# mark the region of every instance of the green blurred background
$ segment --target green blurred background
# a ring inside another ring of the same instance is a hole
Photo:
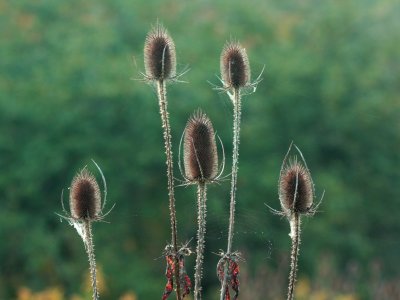
[[[224,43],[232,38],[239,40],[247,49],[254,79],[264,67],[263,79],[255,93],[244,98],[241,139],[236,227],[234,248],[242,252],[245,262],[241,263],[241,299],[285,299],[290,249],[289,228],[287,221],[269,213],[265,203],[278,209],[277,183],[281,162],[292,139],[302,150],[314,178],[318,198],[326,190],[320,214],[304,220],[297,299],[400,299],[400,170],[400,3],[396,0],[280,1],[276,0],[222,1],[138,1],[118,0],[112,1],[0,0],[0,299],[91,299],[87,281],[88,265],[82,242],[72,227],[58,218],[54,212],[61,212],[60,193],[69,186],[74,174],[87,164],[94,171],[92,157],[100,165],[107,179],[110,204],[117,204],[105,223],[95,223],[94,228],[97,259],[101,277],[102,299],[160,299],[165,283],[165,261],[159,256],[170,237],[164,153],[158,106],[154,88],[139,81],[143,67],[143,44],[148,31],[159,19],[167,28],[176,42],[178,69],[191,68],[183,79],[189,83],[170,85],[168,92],[175,158],[177,162],[178,142],[189,114],[200,107],[209,115],[225,146],[228,174],[230,169],[232,109],[228,96],[214,91],[208,81],[218,85],[219,56]],[[215,272],[218,257],[215,253],[226,247],[229,192],[229,181],[209,188],[204,287],[205,299],[217,299],[219,284]],[[196,220],[195,187],[176,188],[179,239],[195,248]],[[187,259],[188,274],[193,275],[193,255]]]

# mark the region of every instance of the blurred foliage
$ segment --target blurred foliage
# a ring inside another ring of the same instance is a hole
[[[400,210],[396,209],[400,196],[400,59],[398,53],[400,46],[400,3],[394,0],[319,1],[315,0],[294,1],[262,0],[238,1],[132,1],[122,0],[108,1],[0,0],[0,235],[0,299],[81,299],[88,267],[82,243],[74,230],[53,213],[61,211],[60,196],[62,189],[67,202],[67,189],[74,174],[86,164],[95,171],[89,159],[98,161],[107,179],[110,204],[117,204],[107,219],[111,224],[99,223],[94,226],[97,259],[102,268],[106,288],[101,299],[158,299],[163,291],[165,264],[160,255],[170,237],[163,144],[156,97],[153,88],[141,82],[143,42],[148,31],[157,19],[164,23],[175,40],[178,56],[178,69],[192,68],[183,78],[189,83],[169,85],[169,101],[175,155],[179,139],[189,114],[200,106],[209,115],[225,146],[229,168],[231,148],[231,106],[226,95],[218,94],[207,81],[218,84],[219,56],[225,40],[239,39],[247,49],[254,77],[266,66],[261,83],[256,92],[244,99],[241,144],[235,246],[244,256],[242,283],[244,300],[257,280],[275,293],[277,299],[284,298],[289,249],[288,224],[270,213],[263,203],[277,208],[279,204],[276,188],[281,161],[292,139],[302,149],[314,178],[318,195],[326,192],[320,213],[305,221],[300,261],[300,275],[315,284],[302,287],[314,295],[319,291],[334,291],[339,299],[396,299],[398,290],[381,298],[382,286],[399,286]],[[210,187],[204,286],[206,299],[216,299],[219,284],[214,271],[218,258],[214,253],[226,247],[229,183],[224,181],[220,186]],[[189,187],[176,190],[179,239],[184,242],[196,236],[195,189]],[[188,258],[188,272],[192,275],[194,256]],[[272,284],[274,274],[279,274],[281,284]],[[337,286],[331,274],[346,282]],[[252,294],[255,299],[263,299],[263,294]],[[330,272],[323,271],[328,261]],[[42,297],[36,293],[50,293]]]

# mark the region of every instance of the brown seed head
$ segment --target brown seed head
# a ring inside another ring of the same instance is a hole
[[[232,88],[236,89],[244,87],[250,84],[250,68],[248,59],[247,54],[245,50],[239,43],[235,42],[231,42],[226,44],[221,54],[220,62],[220,66],[222,79],[226,88]]]
[[[85,168],[73,178],[70,189],[70,209],[72,217],[76,219],[87,220],[91,220],[95,219],[99,216],[101,209],[101,195],[99,186],[94,176]]]
[[[214,130],[211,121],[205,114],[200,111],[198,111],[190,117],[185,128],[184,139],[184,160],[185,176],[191,181],[195,181],[202,182],[215,179],[218,172],[218,158]]]
[[[285,211],[301,213],[308,213],[312,205],[314,196],[313,183],[308,169],[295,159],[282,169],[279,185],[279,196],[282,208]]]
[[[175,47],[174,43],[172,39],[169,35],[166,29],[162,25],[158,24],[148,33],[146,39],[144,49],[144,59],[146,76],[151,80],[165,80],[170,79],[174,77],[176,73],[176,56]]]

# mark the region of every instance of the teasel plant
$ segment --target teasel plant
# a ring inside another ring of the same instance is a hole
[[[220,300],[229,299],[229,288],[228,283],[235,292],[234,299],[237,299],[239,292],[239,283],[238,279],[239,269],[238,262],[240,254],[232,251],[235,219],[235,210],[237,183],[239,155],[240,132],[241,114],[241,102],[242,96],[255,92],[257,86],[261,79],[262,71],[254,82],[251,82],[250,75],[250,67],[248,57],[245,49],[240,43],[231,41],[225,44],[220,57],[220,66],[222,87],[215,87],[215,89],[226,92],[233,104],[233,145],[230,198],[230,212],[227,248],[226,253],[220,252],[221,258],[217,267],[217,273],[218,277],[221,282],[221,289]]]
[[[188,120],[184,131],[181,138],[179,149],[179,166],[181,174],[184,179],[182,185],[197,185],[198,230],[197,233],[197,242],[196,255],[194,297],[195,300],[201,299],[202,289],[201,285],[202,273],[202,268],[204,256],[206,225],[206,219],[207,185],[213,183],[218,183],[222,178],[225,162],[224,148],[221,139],[218,137],[221,147],[223,157],[221,167],[218,163],[218,154],[215,134],[211,120],[201,110],[197,110]],[[184,168],[182,168],[181,161],[181,156],[182,140],[183,142],[183,154]]]
[[[288,289],[287,300],[293,300],[298,268],[298,262],[301,240],[300,236],[301,232],[301,216],[313,216],[317,211],[323,199],[324,193],[318,203],[314,205],[315,193],[314,184],[309,170],[303,155],[299,148],[291,142],[289,149],[284,158],[280,172],[278,187],[279,191],[279,198],[281,206],[281,211],[276,210],[268,206],[273,213],[287,218],[290,226],[290,231],[289,235],[292,242],[290,271],[288,281]],[[293,145],[301,159],[296,156],[289,157]]]
[[[93,161],[101,176],[104,188],[102,201],[100,188],[94,175],[88,170],[86,166],[78,173],[75,175],[69,188],[69,198],[70,212],[69,214],[65,208],[63,198],[63,191],[61,195],[61,202],[64,215],[57,214],[62,220],[65,219],[70,225],[74,227],[79,235],[82,239],[88,256],[90,271],[93,294],[93,300],[99,299],[99,293],[97,285],[96,264],[92,228],[92,222],[104,221],[104,219],[111,211],[115,207],[115,203],[108,212],[103,213],[107,200],[107,185],[103,173],[97,163],[93,159]]]
[[[178,252],[177,223],[175,203],[173,161],[172,140],[168,109],[168,105],[166,87],[167,83],[172,81],[177,82],[179,79],[187,70],[178,75],[176,72],[176,52],[173,40],[165,28],[161,24],[157,22],[156,26],[149,32],[146,38],[144,48],[144,56],[145,74],[143,74],[145,81],[154,84],[157,92],[161,118],[166,157],[169,205],[171,228],[171,247],[167,246],[169,256],[174,256],[174,265],[173,269],[176,287],[175,286],[176,296],[178,300],[182,299],[180,283],[180,265]],[[169,285],[174,283],[168,281],[163,297],[168,294],[170,289]],[[167,269],[169,262],[166,254],[167,264]]]

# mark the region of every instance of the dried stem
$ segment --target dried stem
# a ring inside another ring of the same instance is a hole
[[[235,212],[237,181],[238,168],[239,152],[240,132],[241,110],[241,102],[240,89],[236,87],[233,91],[232,99],[233,103],[233,149],[232,170],[231,177],[230,208],[229,229],[228,236],[227,255],[230,255],[232,251],[233,236],[234,232]],[[225,274],[221,289],[220,299],[224,300],[224,294],[226,289],[228,273],[228,264],[226,264],[225,269]]]
[[[91,225],[91,221],[89,220],[85,220],[84,223],[84,242],[88,257],[89,261],[90,268],[91,278],[93,293],[93,300],[97,300],[99,299],[99,295],[97,287],[96,265],[94,250],[93,238],[92,234]]]
[[[167,109],[166,89],[166,85],[165,80],[157,80],[157,93],[159,101],[161,119],[162,121],[163,134],[164,138],[166,155],[167,159],[166,161],[167,167],[168,189],[169,199],[169,205],[171,225],[171,242],[175,255],[175,273],[176,295],[178,300],[182,299],[180,290],[179,269],[179,262],[176,254],[178,253],[177,236],[177,229],[176,212],[175,205],[174,188],[173,161],[171,135],[171,131],[169,121],[169,115]]]
[[[201,299],[201,288],[202,268],[204,253],[205,236],[206,228],[206,185],[203,181],[198,184],[198,189],[197,193],[198,199],[198,225],[197,240],[198,240],[196,252],[195,280],[194,297],[195,300]]]
[[[295,212],[290,221],[290,225],[291,231],[290,236],[292,240],[291,263],[291,268],[289,276],[288,295],[286,300],[294,300],[294,294],[295,284],[297,276],[297,271],[298,259],[300,247],[300,217],[299,213]]]
[[[239,89],[234,89],[233,98],[234,115],[233,126],[233,152],[231,186],[230,213],[228,239],[227,254],[230,254],[232,250],[233,236],[235,216],[236,191],[237,187],[237,179],[238,169],[239,153],[240,131],[241,109],[241,102]]]

